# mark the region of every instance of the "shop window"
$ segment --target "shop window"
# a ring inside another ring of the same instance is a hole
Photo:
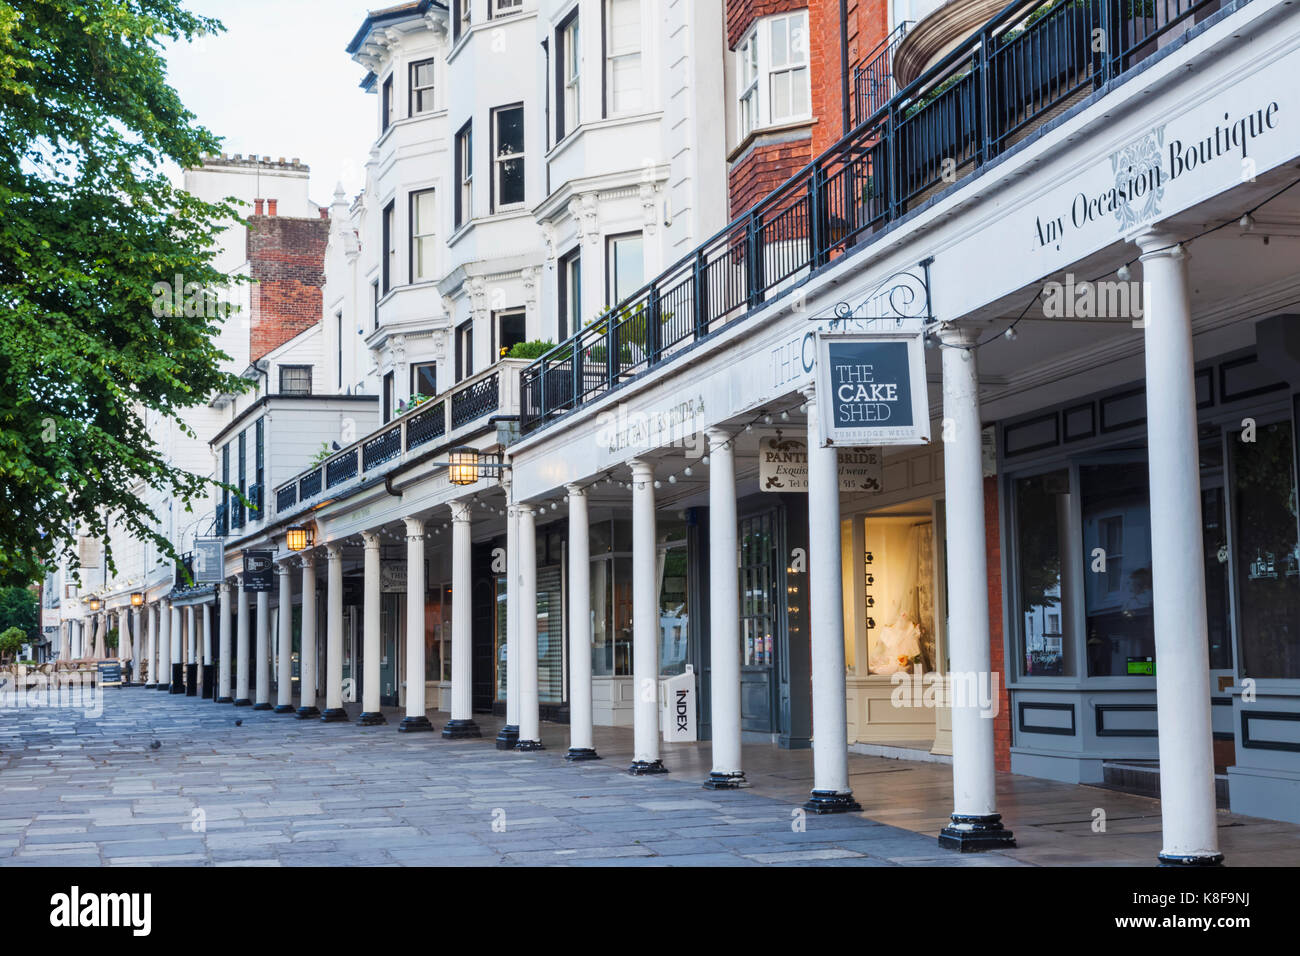
[[[1292,434],[1289,421],[1255,427],[1254,441],[1245,441],[1240,431],[1231,435],[1232,482],[1239,618],[1240,677],[1300,679],[1300,569],[1298,565],[1297,498]]]
[[[1154,656],[1149,490],[1145,462],[1082,465],[1079,469],[1083,543],[1086,653],[1089,677],[1116,676],[1145,672],[1142,663]]]
[[[865,519],[863,569],[863,579],[868,673],[876,675],[891,675],[898,672],[932,671],[937,669],[934,624],[934,562],[932,521],[886,516]]]
[[[657,553],[657,574],[659,597],[659,672],[661,676],[672,676],[684,673],[689,654],[688,580],[689,576],[688,551],[686,544],[686,528],[684,523],[671,523],[666,526],[661,521],[658,531],[666,540]]]
[[[494,700],[498,702],[506,702],[508,689],[508,577],[504,575],[497,575],[494,580],[495,606],[495,652],[494,656],[496,671],[494,684],[495,690]]]
[[[769,512],[755,517],[742,519],[739,526],[740,617],[742,649],[742,665],[748,667],[771,667],[774,663],[775,641],[780,622],[779,555],[774,513]]]
[[[451,586],[431,587],[427,594],[425,611],[426,681],[450,681],[451,663],[451,620],[453,596]],[[432,709],[438,706],[437,697],[431,695],[428,704]]]
[[[539,560],[537,572],[537,600],[538,680],[539,702],[559,705],[563,700],[563,578],[562,567],[558,560],[563,552],[558,548],[550,557],[551,563],[543,565],[542,561],[547,557],[545,536],[539,535]]]
[[[1025,676],[1074,676],[1073,651],[1067,636],[1067,620],[1062,609],[1062,546],[1068,539],[1070,499],[1068,470],[1061,470],[1019,479],[1015,482],[1015,513],[1017,570],[1016,591],[1020,638],[1021,673]]]
[[[592,662],[594,676],[632,676],[632,620],[631,579],[632,563],[630,557],[607,555],[591,561],[591,594],[593,626]]]

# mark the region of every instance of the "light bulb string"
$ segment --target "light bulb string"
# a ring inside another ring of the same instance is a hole
[[[1244,218],[1251,217],[1263,207],[1300,183],[1299,177],[1243,213],[1197,233],[1164,246],[1145,251],[1140,255],[1124,262],[1118,267],[1086,281],[1082,284],[1091,284],[1130,267],[1144,256],[1163,252],[1192,242],[1239,222]],[[1040,288],[1018,317],[1004,329],[983,340],[970,345],[951,345],[938,339],[933,330],[945,323],[940,320],[933,321],[923,326],[922,335],[930,338],[941,348],[950,348],[973,351],[989,344],[1013,329],[1025,318],[1028,312],[1044,293]]]

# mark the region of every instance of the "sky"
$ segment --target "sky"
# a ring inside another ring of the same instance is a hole
[[[191,44],[173,45],[167,52],[169,79],[198,121],[223,139],[223,152],[299,159],[311,167],[311,199],[327,206],[339,181],[350,198],[363,186],[363,164],[375,133],[376,97],[358,88],[366,72],[346,54],[345,47],[362,24],[368,5],[362,0],[185,0],[185,7],[196,14],[221,20],[226,32]],[[375,1],[375,9],[388,4]]]

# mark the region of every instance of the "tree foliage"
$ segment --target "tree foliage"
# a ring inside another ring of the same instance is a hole
[[[0,633],[0,661],[11,661],[14,657],[29,640],[26,634],[20,629],[16,627],[11,627]]]
[[[217,391],[239,391],[240,379],[219,369],[223,355],[214,342],[219,320],[201,315],[154,314],[152,285],[178,276],[211,289],[229,281],[213,265],[218,234],[237,214],[232,204],[204,202],[174,185],[168,169],[194,167],[220,148],[216,136],[199,126],[166,80],[163,46],[219,31],[220,23],[184,11],[176,0],[0,0],[0,358],[0,584],[31,582],[62,554],[77,568],[75,545],[78,532],[105,539],[110,520],[136,539],[153,541],[174,555],[138,493],[147,486],[187,503],[200,495],[209,479],[172,467],[146,428],[150,418],[184,425],[182,413]]]
[[[0,587],[0,631],[15,627],[26,633],[30,641],[36,641],[40,636],[40,623],[36,594],[27,587]]]

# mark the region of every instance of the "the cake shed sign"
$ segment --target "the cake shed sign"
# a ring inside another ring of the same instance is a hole
[[[928,399],[926,386],[923,344],[919,333],[867,334],[820,333],[818,339],[817,395],[823,445],[851,446],[924,444],[930,441]]]

